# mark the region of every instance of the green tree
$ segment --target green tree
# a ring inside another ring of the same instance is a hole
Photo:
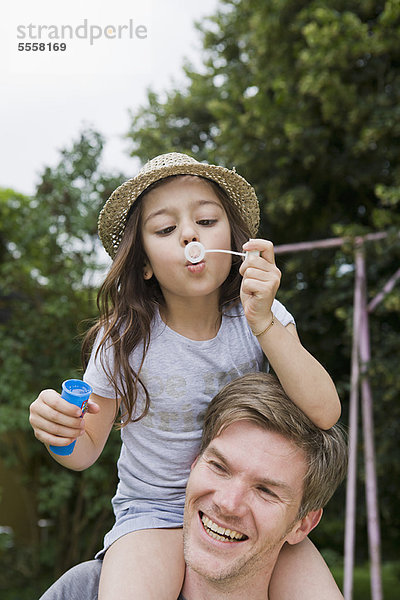
[[[383,230],[389,234],[386,240],[367,246],[369,293],[371,298],[399,266],[400,186],[400,4],[393,0],[270,0],[221,0],[218,12],[199,26],[203,42],[203,67],[199,74],[188,63],[184,67],[186,85],[161,94],[150,90],[146,104],[133,114],[129,137],[132,141],[132,154],[144,161],[159,153],[179,150],[227,167],[233,166],[255,186],[263,212],[260,233],[278,244],[339,236],[351,236]],[[351,342],[354,265],[353,245],[349,243],[339,250],[323,250],[277,257],[283,276],[279,297],[295,313],[302,341],[334,375],[344,406],[344,422],[347,418]],[[394,481],[399,478],[399,406],[400,378],[397,364],[400,317],[400,294],[398,285],[370,317],[373,358],[369,369],[375,394],[376,441],[385,557],[397,553],[400,527]],[[342,516],[343,499],[340,494],[315,534],[322,544],[335,542],[340,551],[342,532],[333,522]],[[362,489],[359,494],[359,557],[365,557],[365,512]]]
[[[99,257],[96,225],[99,210],[111,192],[124,178],[120,175],[109,175],[99,168],[104,141],[98,133],[87,129],[70,148],[62,151],[59,165],[54,168],[46,168],[34,196],[29,198],[10,190],[0,190],[0,361],[1,365],[0,408],[0,426],[1,456],[7,466],[18,472],[25,487],[30,490],[29,518],[32,543],[26,552],[17,547],[3,555],[9,569],[4,569],[5,582],[0,577],[0,589],[8,584],[15,570],[19,571],[18,582],[24,586],[24,575],[32,583],[32,578],[47,575],[51,579],[72,564],[92,556],[101,544],[102,536],[112,522],[110,499],[114,491],[116,478],[115,464],[119,442],[118,433],[109,444],[97,465],[80,474],[65,470],[52,460],[42,445],[35,440],[28,419],[28,407],[42,388],[60,389],[62,381],[71,377],[81,377],[78,324],[96,315],[95,297],[98,275],[104,265]],[[40,534],[39,519],[50,523],[46,544]]]

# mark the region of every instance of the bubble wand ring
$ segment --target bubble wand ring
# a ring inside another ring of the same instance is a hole
[[[184,250],[185,257],[190,263],[195,264],[201,262],[204,258],[206,253],[224,253],[246,257],[251,254],[259,255],[259,251],[238,252],[229,250],[221,249],[206,249],[202,243],[194,241],[187,244]]]

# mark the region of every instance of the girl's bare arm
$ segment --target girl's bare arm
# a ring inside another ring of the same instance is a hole
[[[240,271],[243,276],[241,291],[241,299],[246,317],[264,352],[287,394],[317,426],[327,430],[336,423],[340,415],[340,401],[334,383],[325,369],[302,345],[293,324],[284,327],[278,320],[273,318],[271,307],[280,283],[280,272],[275,263],[272,243],[266,240],[252,240],[244,245],[244,250],[259,250],[260,256],[250,255],[243,264]]]
[[[43,390],[30,407],[30,423],[38,440],[45,444],[52,457],[62,465],[70,469],[79,471],[88,468],[97,460],[103,449],[113,425],[115,413],[115,402],[111,399],[92,394],[88,404],[88,411],[82,419],[80,416],[81,412],[79,408],[65,400],[54,390]],[[76,444],[72,454],[68,456],[60,456],[53,453],[49,450],[49,445],[66,445],[70,443],[76,438]]]

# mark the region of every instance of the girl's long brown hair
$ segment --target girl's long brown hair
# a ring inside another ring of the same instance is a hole
[[[96,358],[100,358],[102,367],[114,390],[116,402],[116,418],[118,413],[118,399],[122,399],[125,407],[122,427],[130,421],[138,421],[147,414],[150,404],[150,398],[146,388],[140,379],[140,374],[150,342],[151,326],[158,306],[163,305],[164,301],[159,285],[154,276],[148,281],[143,278],[143,268],[146,261],[141,232],[141,222],[143,199],[151,190],[169,181],[171,176],[150,186],[134,203],[128,216],[125,231],[114,261],[98,293],[97,302],[100,316],[95,325],[90,328],[85,337],[82,346],[82,359],[84,370],[87,366],[96,337],[102,335],[96,353]],[[213,189],[226,211],[231,229],[231,248],[235,251],[241,251],[243,245],[250,237],[249,229],[223,190],[213,181],[205,179]],[[241,282],[239,271],[241,260],[237,257],[233,257],[230,273],[221,287],[219,307],[222,314],[223,307],[238,300]],[[144,342],[140,364],[136,371],[129,362],[131,354],[140,342]],[[113,369],[105,361],[106,351],[112,346],[113,353]],[[138,411],[137,403],[139,388],[143,388],[144,406]],[[188,177],[180,175],[171,177]]]

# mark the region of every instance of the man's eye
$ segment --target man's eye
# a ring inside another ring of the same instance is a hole
[[[158,235],[166,235],[172,232],[175,228],[175,226],[171,226],[164,228],[155,232]]]
[[[276,494],[270,489],[263,486],[262,486],[258,488],[262,495],[267,496],[270,498],[277,498]]]
[[[216,470],[222,472],[226,472],[226,471],[225,467],[221,464],[215,461],[210,461],[210,465]]]

